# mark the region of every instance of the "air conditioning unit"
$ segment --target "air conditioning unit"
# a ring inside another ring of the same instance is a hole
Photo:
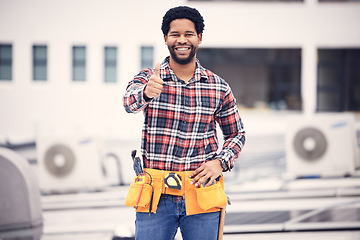
[[[57,136],[53,137],[39,137],[36,144],[38,160],[38,172],[41,191],[53,193],[57,192],[61,193],[66,192],[71,192],[83,190],[98,190],[104,187],[106,183],[106,179],[104,176],[102,166],[102,142],[100,138],[92,137],[66,136]]]
[[[342,113],[340,114],[316,114],[312,116],[294,115],[288,116],[287,120],[286,143],[286,154],[287,170],[288,174],[298,177],[303,177],[316,176],[320,177],[339,176],[352,175],[355,171],[359,160],[359,156],[356,139],[355,123],[355,119],[352,114]]]

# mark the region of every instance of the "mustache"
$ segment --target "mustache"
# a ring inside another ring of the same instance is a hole
[[[194,46],[191,44],[178,44],[174,45],[175,47],[178,46]]]
[[[195,47],[191,44],[176,44],[178,45],[174,45],[170,48],[174,49],[178,47],[190,47],[192,49]]]

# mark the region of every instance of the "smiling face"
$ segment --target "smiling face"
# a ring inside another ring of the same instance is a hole
[[[195,58],[198,47],[202,40],[202,33],[197,34],[194,23],[187,19],[174,19],[170,24],[170,28],[168,34],[164,36],[165,42],[168,47],[170,54],[171,59],[177,63],[183,65],[185,65],[195,60]]]

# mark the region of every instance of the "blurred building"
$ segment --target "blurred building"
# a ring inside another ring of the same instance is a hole
[[[130,184],[133,180],[131,150],[139,148],[143,115],[124,113],[122,98],[128,83],[141,69],[154,66],[157,61],[162,61],[168,53],[161,30],[162,17],[169,8],[182,5],[198,8],[205,20],[205,29],[198,55],[201,64],[224,78],[231,86],[247,130],[247,142],[235,169],[226,175],[231,190],[240,207],[230,210],[227,233],[236,233],[229,231],[238,219],[246,219],[249,228],[243,228],[239,232],[254,231],[254,224],[260,223],[260,231],[290,231],[322,229],[356,229],[360,223],[355,216],[359,208],[342,208],[359,202],[345,197],[358,197],[359,191],[351,186],[358,186],[360,166],[360,74],[360,0],[135,0],[129,1],[107,0],[0,0],[0,147],[9,147],[27,158],[36,172],[43,193],[98,191],[109,185]],[[112,222],[119,216],[129,216],[114,210],[121,195],[125,200],[125,192],[116,193],[114,207],[93,218],[87,214],[79,217],[71,210],[81,199],[64,200],[65,205],[59,200],[42,201],[45,218],[45,236],[64,238],[64,232],[71,230],[71,240],[78,231],[98,231],[109,221],[113,230]],[[277,177],[286,172],[298,178],[329,177],[331,182],[310,183],[305,187],[313,190],[299,195],[300,201],[294,204],[282,190],[303,190],[303,183],[271,181],[271,177]],[[62,208],[68,203],[70,218],[51,214],[51,210]],[[341,210],[343,218],[336,222],[320,225],[317,217],[332,221]],[[112,197],[105,201],[95,196],[94,206],[113,205]],[[276,188],[281,189],[279,203],[267,194]],[[357,142],[355,136],[352,112],[357,118]],[[351,181],[350,187],[343,182],[333,183],[344,176],[356,178],[344,178],[345,182]],[[336,113],[317,118],[309,117],[324,112]],[[254,181],[254,185],[244,185],[240,189],[238,182]],[[248,189],[259,192],[254,206],[252,193]],[[269,177],[271,182],[255,182],[262,177]],[[259,196],[272,203],[259,204]],[[268,226],[264,225],[264,219],[275,220]],[[301,224],[307,215],[309,224]],[[250,214],[255,217],[253,221],[247,221]],[[245,195],[235,193],[245,190]],[[274,212],[273,203],[278,204]]]
[[[141,113],[135,117],[125,114],[122,105],[122,96],[129,80],[142,68],[154,66],[156,61],[160,61],[168,54],[160,28],[163,15],[169,8],[180,5],[188,5],[199,9],[205,20],[204,38],[198,56],[204,66],[219,74],[229,82],[240,106],[249,109],[295,110],[307,114],[325,111],[339,112],[360,110],[360,14],[360,1],[309,0],[213,1],[160,0],[152,1],[141,0],[124,2],[115,0],[95,1],[78,0],[74,1],[17,0],[13,1],[0,0],[0,138],[5,139],[29,139],[43,133],[85,132],[109,136],[120,136],[125,138],[139,134],[137,124],[141,124]]]

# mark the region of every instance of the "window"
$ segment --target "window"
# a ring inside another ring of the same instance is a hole
[[[47,46],[39,45],[34,45],[33,48],[33,80],[37,81],[40,80],[40,81],[47,80]]]
[[[85,81],[86,79],[86,47],[84,46],[73,46],[72,51],[72,63],[73,71],[72,73],[73,77],[73,81]]]
[[[267,108],[279,110],[301,110],[301,49],[247,49],[207,48],[199,48],[197,56],[202,65],[217,74],[228,82],[232,89],[238,105],[248,108]]]
[[[359,2],[360,0],[319,0],[319,2]]]
[[[105,47],[104,52],[104,62],[105,82],[116,82],[117,80],[117,47]]]
[[[153,60],[153,47],[151,46],[142,46],[141,49],[141,69],[149,68],[153,68],[154,67]]]
[[[318,49],[318,56],[317,97],[317,111],[324,111],[339,112],[344,111],[360,111],[360,54],[360,49]]]
[[[12,45],[4,44],[0,44],[0,80],[12,80]]]
[[[247,2],[302,2],[305,0],[187,0],[190,1],[196,1],[211,2],[209,1],[214,2],[229,2],[233,1],[234,2],[238,1]]]

